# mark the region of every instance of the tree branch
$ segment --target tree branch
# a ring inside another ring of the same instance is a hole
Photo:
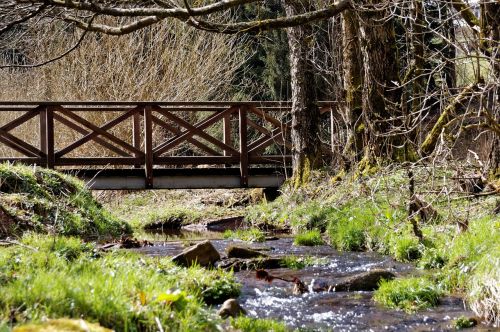
[[[15,26],[19,24],[23,23],[38,15],[45,10],[48,6],[44,4],[41,4],[37,9],[32,11],[28,14],[19,18],[19,19],[13,21],[5,25],[1,28],[0,29],[0,35],[1,35],[11,29]]]
[[[56,57],[53,58],[33,65],[0,65],[0,69],[9,68],[35,68],[43,66],[56,61],[64,57],[72,52],[78,48],[83,41],[86,35],[89,31],[88,29],[84,29],[84,30],[77,43],[65,52]],[[96,15],[94,15],[90,20],[88,24],[90,27]]]

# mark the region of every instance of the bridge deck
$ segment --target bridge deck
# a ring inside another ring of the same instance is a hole
[[[189,168],[167,169],[153,169],[153,187],[148,189],[202,189],[235,188],[241,187],[239,168],[232,167],[230,168]],[[147,189],[145,176],[144,170],[140,169],[118,169],[96,170],[82,170],[74,169],[72,170],[64,170],[65,173],[77,176],[86,182],[90,189],[99,190],[126,190]],[[249,168],[248,183],[246,187],[253,188],[277,188],[283,183],[287,176],[291,176],[291,169],[263,168]]]

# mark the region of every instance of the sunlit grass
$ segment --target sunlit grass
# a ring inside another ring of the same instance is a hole
[[[54,318],[62,317],[79,318],[98,322],[103,326],[122,331],[142,331],[156,329],[158,321],[168,330],[193,331],[215,329],[218,321],[213,312],[205,304],[210,303],[219,303],[228,298],[239,295],[239,286],[234,280],[231,273],[197,267],[185,268],[177,266],[167,258],[153,259],[134,254],[121,252],[103,253],[97,252],[91,244],[86,244],[75,238],[43,238],[36,236],[24,237],[23,243],[31,248],[23,247],[0,248],[0,313],[2,317],[10,317],[11,321],[18,323],[41,320],[45,317]]]

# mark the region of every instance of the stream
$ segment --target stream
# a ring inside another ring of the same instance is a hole
[[[410,314],[401,311],[386,309],[376,304],[372,299],[373,292],[311,292],[300,295],[292,295],[292,284],[277,279],[271,283],[255,278],[255,271],[239,271],[234,274],[242,286],[242,292],[238,300],[250,317],[269,318],[284,322],[292,329],[298,329],[303,331],[453,331],[452,323],[458,317],[463,315],[468,317],[475,316],[472,312],[466,309],[461,299],[456,297],[443,297],[437,307]],[[213,239],[217,232],[202,238],[212,238],[213,245],[223,257],[227,246],[233,244],[265,249],[265,253],[273,257],[292,255],[299,257],[315,257],[315,264],[299,270],[286,268],[268,270],[272,275],[292,279],[296,277],[303,281],[310,290],[329,284],[336,280],[374,269],[387,269],[399,276],[420,273],[413,265],[397,262],[389,257],[367,252],[339,252],[328,246],[305,247],[293,245],[293,239],[287,237],[260,243],[250,243],[234,240]],[[154,245],[134,250],[149,256],[173,256],[185,249],[184,245],[187,240],[176,241],[169,237],[168,241],[155,242]],[[469,331],[494,331],[494,328],[479,325]],[[186,236],[192,240],[203,233]],[[177,234],[184,239],[186,234]]]

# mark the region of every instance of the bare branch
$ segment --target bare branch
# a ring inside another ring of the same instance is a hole
[[[19,24],[23,23],[38,15],[44,11],[47,7],[47,5],[42,4],[37,8],[26,15],[22,16],[18,19],[16,19],[3,26],[0,30],[0,35],[6,32],[11,29],[15,26]]]
[[[56,61],[66,56],[75,50],[80,46],[84,39],[87,34],[90,30],[86,29],[85,28],[82,34],[76,43],[69,49],[63,53],[58,56],[48,60],[44,61],[43,62],[31,65],[0,65],[0,69],[11,68],[34,68],[41,67]],[[90,27],[96,15],[94,15],[90,20],[88,24],[88,27]]]

